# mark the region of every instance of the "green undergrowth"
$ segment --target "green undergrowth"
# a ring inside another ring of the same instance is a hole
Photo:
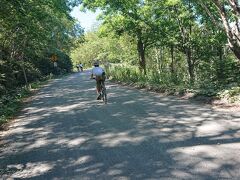
[[[232,87],[227,87],[227,88],[220,91],[217,95],[218,97],[222,99],[226,99],[231,103],[240,103],[240,86],[234,86]]]
[[[137,88],[144,88],[153,91],[163,93],[167,95],[183,95],[191,93],[193,98],[203,97],[214,100],[215,99],[224,99],[231,103],[240,103],[240,84],[236,83],[225,85],[220,84],[212,82],[196,82],[192,86],[184,76],[178,75],[173,76],[169,73],[159,73],[155,71],[148,71],[147,75],[145,75],[139,71],[136,67],[126,67],[116,66],[118,67],[113,67],[108,70],[109,78],[113,81],[133,86]]]
[[[50,79],[59,78],[59,76],[49,75],[50,76],[46,76],[37,81],[32,83],[27,86],[21,87],[18,88],[13,90],[9,90],[4,94],[0,96],[0,127],[14,117],[19,111],[23,105],[23,100],[28,97],[32,95],[34,92],[35,91],[40,88],[44,85],[47,84]]]
[[[26,97],[30,94],[30,92],[29,88],[25,87],[21,87],[23,88],[17,88],[19,89],[10,92],[10,91],[6,94],[2,96],[1,95],[0,102],[0,115],[1,113],[0,120],[0,125],[1,125],[6,122],[10,118],[20,109],[21,105],[21,100]]]

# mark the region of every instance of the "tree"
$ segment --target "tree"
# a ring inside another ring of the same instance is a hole
[[[81,27],[75,25],[75,21],[70,15],[72,1],[62,0],[57,1],[55,0],[34,0],[14,1],[2,0],[0,4],[0,21],[1,25],[0,34],[0,45],[1,59],[8,68],[7,70],[14,73],[12,80],[16,80],[20,84],[24,84],[20,77],[24,76],[26,85],[28,83],[28,79],[35,80],[31,76],[35,74],[28,71],[26,67],[30,68],[34,65],[33,69],[41,69],[41,63],[35,63],[35,61],[50,61],[50,55],[60,51],[65,54],[69,53],[74,40],[78,36],[82,34],[82,30]],[[1,69],[0,73],[5,77],[5,82],[8,82],[5,70]],[[52,69],[47,66],[53,66],[52,63],[42,63],[46,65],[45,69]],[[15,72],[16,63],[23,70],[19,70],[19,67]],[[70,63],[70,59],[66,56],[64,56]]]
[[[85,34],[85,39],[84,43],[79,44],[79,46],[73,51],[71,56],[73,60],[75,65],[80,63],[80,62],[85,64],[87,66],[91,66],[93,62],[94,59],[100,59],[102,62],[121,63],[127,62],[131,64],[132,64],[136,63],[134,62],[137,57],[137,55],[134,50],[135,46],[129,40],[130,37],[126,34],[120,37],[118,36],[114,36],[113,33],[105,34],[103,37],[100,29],[99,31],[95,32],[89,32]]]
[[[239,25],[240,12],[239,1],[237,0],[212,0],[208,2],[204,2],[194,1],[203,8],[211,18],[212,22],[217,26],[225,31],[228,40],[228,44],[230,48],[236,57],[240,60],[240,23]],[[221,22],[218,22],[220,18]],[[218,14],[215,13],[217,12]]]
[[[107,29],[114,32],[119,35],[126,33],[130,35],[131,37],[136,38],[136,45],[139,58],[139,63],[140,67],[146,75],[146,60],[145,55],[146,49],[152,45],[155,40],[154,37],[155,29],[153,28],[154,22],[151,18],[149,13],[148,13],[150,6],[148,6],[148,1],[130,0],[132,1],[122,0],[118,1],[110,0],[111,1],[103,0],[98,1],[84,1],[83,4],[84,7],[91,9],[101,8],[104,14],[102,17],[104,21],[103,24],[108,27]]]

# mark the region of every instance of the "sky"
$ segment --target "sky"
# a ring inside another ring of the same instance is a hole
[[[96,18],[99,14],[100,12],[98,11],[95,13],[89,11],[85,12],[81,12],[79,7],[75,7],[71,13],[71,16],[77,19],[80,23],[81,27],[83,27],[85,31],[90,31],[94,24],[95,24],[99,21],[96,20]]]

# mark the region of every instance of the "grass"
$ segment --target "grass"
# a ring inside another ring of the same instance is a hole
[[[55,76],[51,75],[43,77],[40,81],[33,82],[27,86],[21,87],[14,90],[9,91],[5,94],[0,97],[0,127],[4,124],[6,123],[16,115],[22,107],[23,105],[23,100],[28,97],[32,95],[34,91],[35,91],[40,88],[44,85],[48,83],[49,80],[55,78]]]
[[[169,74],[160,73],[155,71],[151,71],[146,75],[142,74],[136,67],[112,67],[114,68],[110,68],[109,72],[106,73],[110,75],[110,79],[114,81],[123,82],[133,85],[139,88],[146,88],[154,90],[160,92],[171,94],[178,93],[182,93],[187,90],[187,86],[189,86],[184,82],[182,77],[173,77],[177,79],[175,79]],[[179,83],[174,83],[176,81]]]
[[[240,87],[238,83],[233,84],[229,85],[220,85],[216,83],[210,82],[196,82],[195,85],[191,85],[185,77],[184,75],[175,75],[174,77],[169,73],[160,73],[153,70],[149,71],[147,75],[142,74],[136,67],[126,66],[115,66],[110,68],[108,74],[110,75],[110,79],[114,81],[127,83],[132,85],[138,88],[147,88],[147,89],[167,94],[168,95],[183,95],[187,93],[193,93],[195,97],[205,97],[215,99],[227,99],[229,103],[235,102],[240,103]]]
[[[22,99],[30,95],[30,89],[25,87],[21,87],[23,88],[18,88],[18,89],[11,92],[9,92],[1,97],[0,102],[0,115],[1,113],[0,120],[0,126],[4,123],[5,123],[18,112],[21,107],[22,103]]]
[[[219,98],[228,100],[231,103],[240,103],[240,87],[238,86],[232,86],[234,87],[229,87],[225,89],[224,89],[217,93],[217,95]]]

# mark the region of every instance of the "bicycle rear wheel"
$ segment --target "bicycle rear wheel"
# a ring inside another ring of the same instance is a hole
[[[104,103],[107,104],[107,96],[106,89],[103,85],[102,90],[102,98]]]

